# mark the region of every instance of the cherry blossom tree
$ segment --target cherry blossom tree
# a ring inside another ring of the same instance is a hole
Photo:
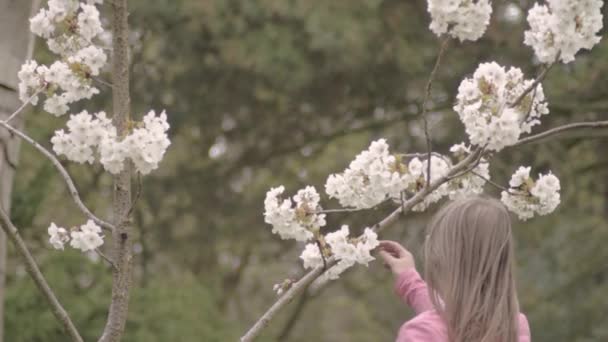
[[[163,112],[158,115],[152,110],[140,122],[131,118],[129,90],[129,37],[127,0],[110,1],[112,13],[112,30],[107,32],[103,26],[98,7],[103,5],[103,0],[49,0],[47,5],[30,19],[30,30],[45,40],[49,48],[58,58],[48,66],[29,59],[19,70],[19,96],[23,105],[0,123],[2,127],[31,145],[51,161],[64,180],[74,201],[88,220],[78,227],[66,228],[51,222],[48,229],[50,247],[63,251],[66,245],[81,251],[97,253],[111,266],[113,283],[107,322],[99,341],[119,341],[123,334],[127,317],[132,273],[132,242],[130,216],[137,197],[133,201],[131,191],[131,177],[148,174],[157,168],[169,145],[167,115]],[[56,131],[51,141],[52,151],[46,148],[11,123],[28,104],[35,105],[43,101],[43,110],[60,118],[70,112],[70,104],[87,100],[101,92],[96,85],[104,85],[112,89],[113,108],[111,117],[104,112],[90,113],[86,110],[68,115],[67,128]],[[71,162],[92,164],[99,162],[105,170],[114,176],[113,195],[113,215],[111,222],[98,217],[84,204],[72,179],[59,160],[62,156]],[[69,337],[74,341],[82,341],[80,334],[46,281],[18,231],[6,212],[0,209],[0,220],[2,227],[14,244],[25,262],[27,270],[46,299],[56,317],[63,325]],[[111,83],[103,80],[108,60],[108,51],[111,55]],[[99,249],[107,240],[111,240],[112,254],[107,256]]]
[[[253,341],[282,308],[314,282],[318,288],[328,281],[338,279],[340,274],[356,264],[367,265],[373,258],[370,253],[378,244],[378,234],[409,211],[423,211],[444,198],[452,199],[480,194],[486,184],[500,188],[503,204],[521,220],[552,213],[559,206],[561,185],[558,177],[550,172],[533,177],[531,166],[519,166],[505,187],[490,178],[490,162],[503,150],[532,142],[570,130],[608,127],[608,121],[573,123],[533,134],[533,127],[539,125],[543,116],[549,115],[548,101],[543,92],[542,81],[555,63],[571,63],[582,49],[590,49],[600,41],[598,33],[602,27],[602,0],[547,0],[545,5],[535,4],[528,14],[529,29],[525,33],[524,44],[532,47],[540,67],[538,77],[528,79],[519,68],[502,66],[494,62],[481,63],[471,77],[463,80],[458,88],[454,108],[468,137],[468,142],[453,144],[449,154],[440,154],[431,148],[432,139],[426,118],[428,101],[435,75],[450,40],[474,41],[482,37],[491,19],[492,7],[489,0],[428,0],[428,9],[431,19],[430,28],[441,40],[440,50],[427,84],[422,110],[427,148],[426,152],[392,152],[384,139],[372,142],[368,149],[360,153],[343,172],[329,176],[325,185],[325,191],[329,198],[336,198],[343,209],[323,209],[320,194],[311,186],[299,191],[292,197],[283,196],[284,186],[273,188],[266,194],[264,218],[281,239],[293,239],[305,243],[300,258],[305,269],[313,269],[296,281],[288,279],[273,286],[279,298],[242,337],[241,341]],[[366,227],[362,235],[352,238],[346,225],[333,232],[326,228],[326,215],[335,212],[369,210],[385,202],[391,202],[396,207],[391,214],[371,227]]]

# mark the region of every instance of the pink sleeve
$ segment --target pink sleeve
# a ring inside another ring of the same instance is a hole
[[[433,309],[432,303],[430,299],[426,283],[422,279],[416,270],[412,268],[401,273],[397,278],[395,282],[395,291],[398,296],[418,314],[425,311]]]
[[[530,342],[531,340],[531,334],[528,321],[525,315],[520,313],[519,318],[519,342]]]
[[[400,330],[396,342],[423,342],[438,341],[438,335],[433,328],[432,323],[425,320],[414,320],[405,324]]]

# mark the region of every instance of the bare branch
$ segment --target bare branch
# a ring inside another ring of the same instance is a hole
[[[446,37],[441,44],[440,48],[435,64],[431,73],[428,80],[425,90],[425,94],[422,106],[422,115],[424,123],[424,132],[426,141],[427,149],[427,172],[426,187],[430,187],[431,171],[431,167],[432,145],[431,138],[428,125],[427,110],[427,104],[430,98],[432,87],[433,82],[435,78],[440,65],[442,57],[446,51],[449,41],[449,37]]]
[[[10,125],[5,121],[0,121],[0,125],[30,144],[50,160],[55,167],[57,169],[67,185],[71,196],[80,210],[89,218],[101,227],[111,231],[114,230],[114,226],[111,224],[99,218],[92,213],[83,202],[73,181],[66,169],[61,164],[57,158],[53,154],[30,137],[24,133]]]
[[[510,147],[513,147],[522,145],[527,144],[548,138],[548,137],[560,134],[569,131],[588,129],[597,129],[608,128],[608,120],[604,121],[583,122],[568,124],[561,126],[556,127],[534,135],[529,136],[525,138],[521,139],[515,144]]]
[[[52,313],[61,324],[72,341],[82,342],[83,340],[68,314],[59,301],[47,282],[36,263],[33,257],[29,251],[25,243],[19,234],[18,229],[14,226],[5,210],[0,205],[0,219],[2,228],[13,242],[20,256],[24,261],[27,271],[46,300],[51,308]]]

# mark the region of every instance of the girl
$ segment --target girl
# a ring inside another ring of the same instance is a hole
[[[519,312],[514,273],[514,255],[509,214],[498,200],[476,197],[452,202],[441,209],[430,222],[424,252],[425,283],[417,272],[412,254],[398,243],[390,241],[381,241],[379,254],[396,277],[395,291],[418,315],[403,325],[399,331],[396,342],[530,342],[530,332],[526,317]]]

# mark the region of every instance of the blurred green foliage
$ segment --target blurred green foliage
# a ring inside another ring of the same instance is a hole
[[[142,197],[134,214],[137,232],[135,280],[125,341],[233,341],[274,301],[273,284],[302,273],[298,260],[299,246],[272,236],[262,217],[264,195],[269,187],[284,184],[291,193],[308,183],[322,190],[327,174],[342,170],[373,138],[386,137],[395,150],[404,152],[425,151],[419,114],[424,87],[440,41],[429,32],[425,1],[373,0],[332,1],[312,0],[160,0],[150,1],[132,0],[130,20],[132,28],[132,105],[136,118],[151,108],[168,110],[173,144],[158,171],[144,178]],[[562,204],[555,214],[516,225],[521,309],[529,316],[534,341],[606,341],[608,336],[605,320],[608,315],[608,250],[608,167],[605,133],[583,133],[502,152],[492,160],[492,177],[503,184],[518,165],[534,165],[534,172],[554,171],[562,180]],[[109,300],[111,270],[74,252],[50,250],[45,231],[51,221],[66,226],[80,224],[85,220],[73,205],[63,183],[48,163],[28,146],[23,146],[11,212],[50,282],[86,339],[93,340],[101,333]],[[320,292],[293,303],[271,325],[261,341],[390,341],[411,313],[393,298],[390,275],[374,262],[369,269],[357,268]],[[526,10],[532,1],[494,1],[494,17],[486,35],[477,43],[451,43],[433,90],[430,116],[434,147],[441,152],[464,139],[464,131],[451,107],[459,81],[474,71],[479,62],[492,61],[520,67],[531,77],[537,70],[531,50],[522,44]],[[555,67],[544,84],[552,113],[536,131],[565,123],[608,118],[608,44],[604,41],[590,53],[582,52],[575,63]],[[8,270],[7,341],[64,341],[63,334],[12,252]],[[111,178],[96,166],[67,164],[88,204],[102,217],[110,217]],[[382,237],[402,241],[419,256],[425,221],[432,212],[406,217]],[[65,122],[42,112],[28,113],[27,132],[48,146],[52,132]],[[329,217],[329,228],[346,222],[359,230],[381,218],[390,208],[384,207],[374,211]],[[105,93],[86,105],[86,109],[111,111],[108,89],[100,85]],[[50,58],[42,46],[37,53],[42,59]],[[324,201],[324,207],[338,207],[334,201]]]

